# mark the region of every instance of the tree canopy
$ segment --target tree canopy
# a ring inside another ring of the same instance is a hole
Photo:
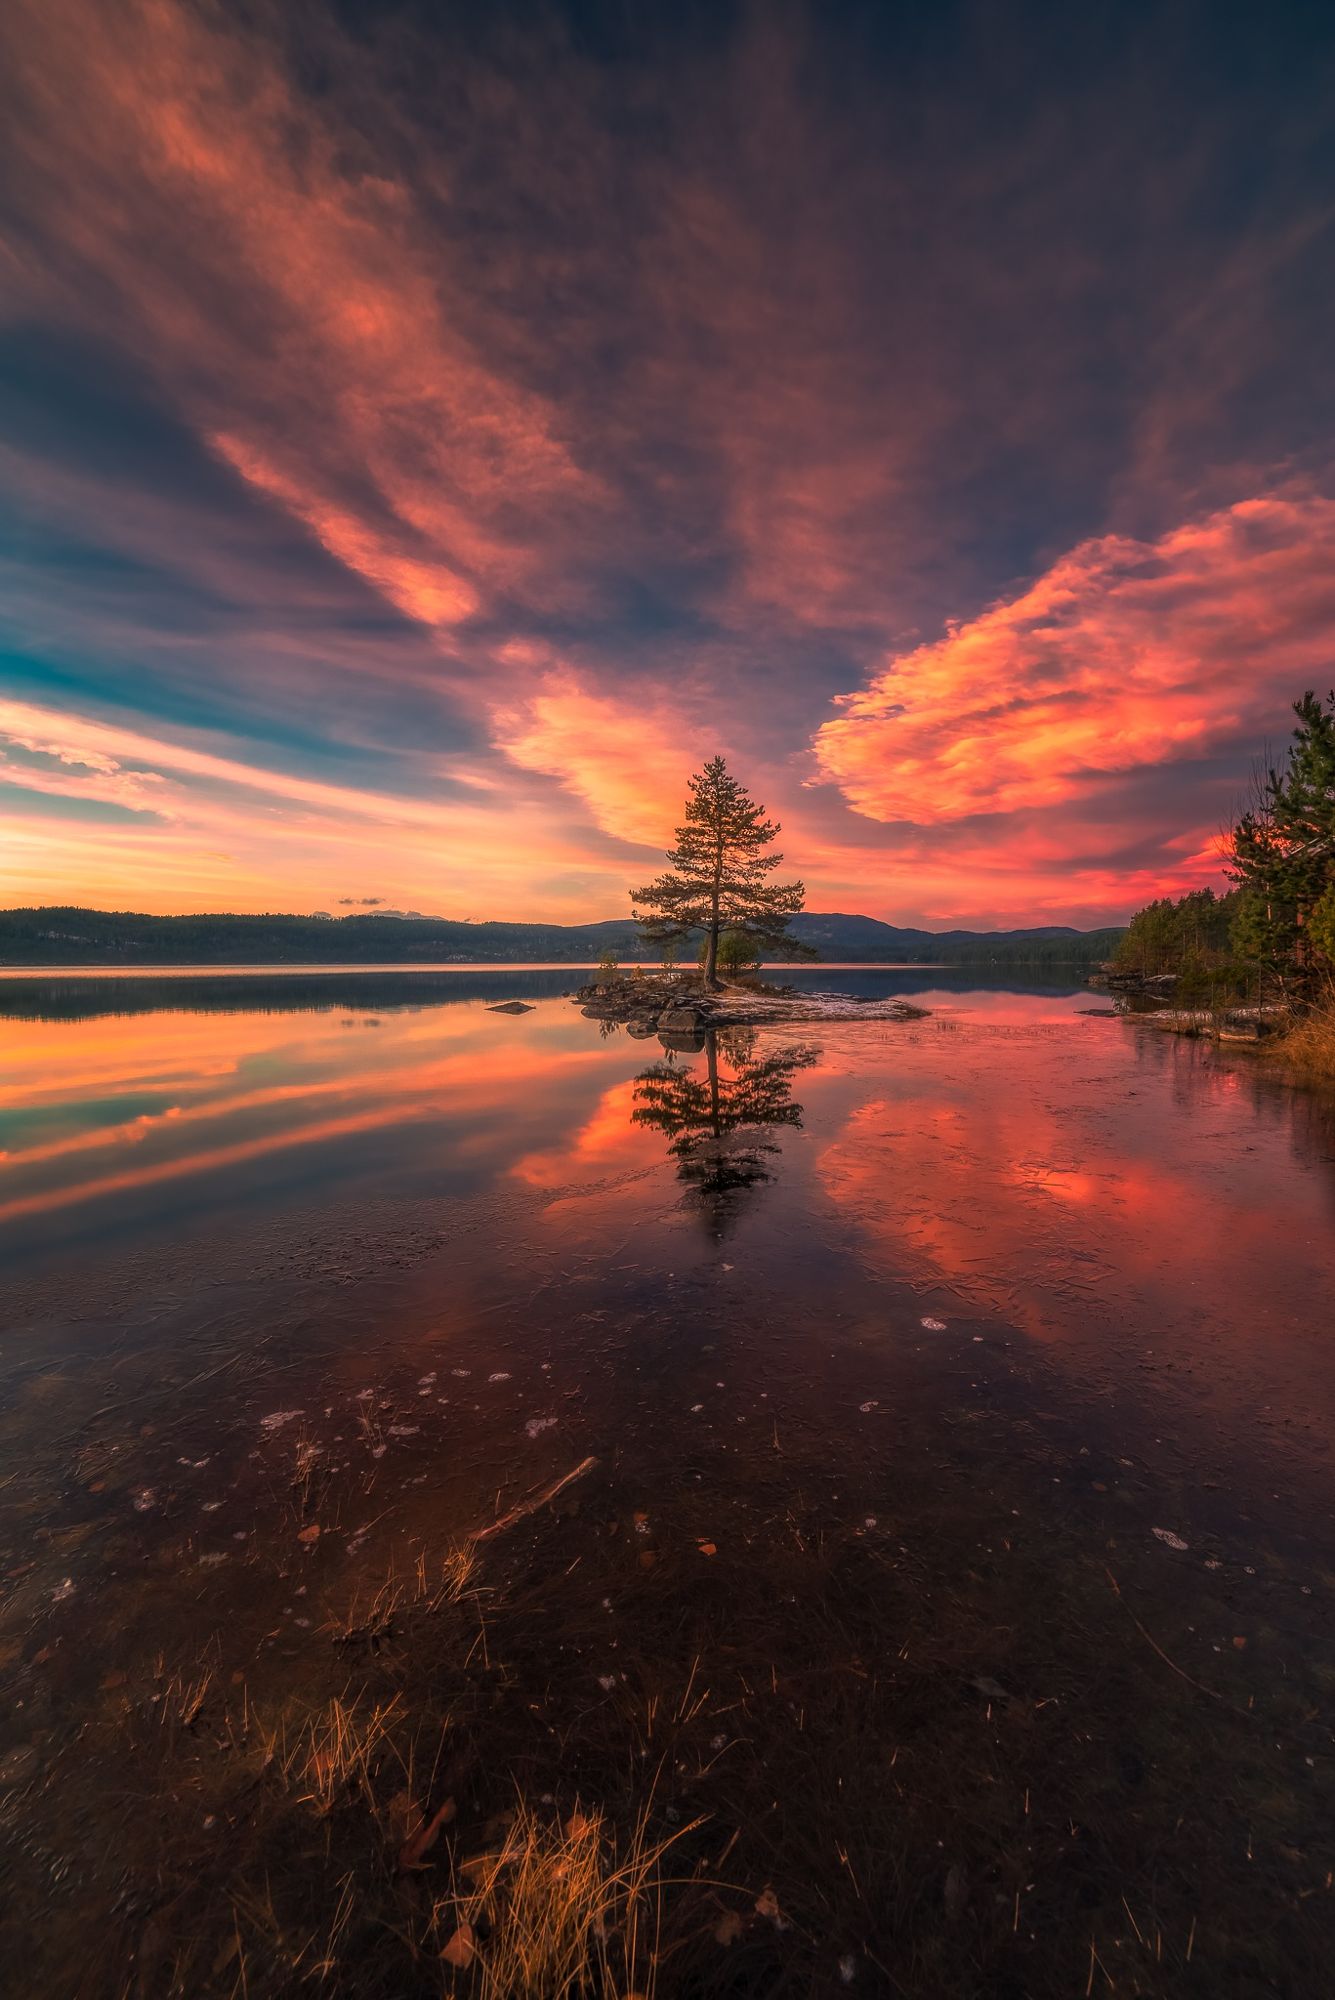
[[[1158,899],[1136,913],[1114,956],[1118,969],[1146,974],[1173,972],[1189,986],[1247,985],[1261,975],[1299,999],[1310,998],[1335,976],[1335,692],[1324,703],[1309,691],[1293,704],[1298,723],[1284,765],[1263,770],[1254,782],[1252,804],[1239,815],[1225,839],[1225,857],[1235,888],[1221,897],[1208,888],[1179,897]]]
[[[755,939],[735,930],[726,930],[720,935],[717,953],[717,968],[723,974],[734,977],[740,973],[752,971],[759,963],[761,956],[760,946]],[[704,969],[708,950],[708,938],[701,940],[698,955],[699,966]]]
[[[1264,772],[1253,805],[1239,817],[1228,839],[1230,874],[1243,892],[1234,935],[1239,946],[1287,982],[1303,986],[1335,965],[1335,692],[1323,702],[1309,690],[1293,707],[1298,719],[1285,767]]]
[[[780,885],[770,879],[783,857],[766,851],[781,829],[727,769],[725,760],[718,755],[690,779],[683,824],[676,829],[676,845],[667,854],[669,869],[645,887],[631,892],[634,915],[647,942],[660,946],[702,930],[705,941],[705,984],[716,985],[720,934],[728,931],[753,942],[760,950],[783,957],[816,957],[814,950],[788,934],[788,920],[803,908],[805,891],[800,880]]]
[[[1156,899],[1135,914],[1113,957],[1118,970],[1151,976],[1166,973],[1182,974],[1214,969],[1230,959],[1234,951],[1233,929],[1244,897],[1239,890],[1220,897],[1209,887],[1177,898]]]

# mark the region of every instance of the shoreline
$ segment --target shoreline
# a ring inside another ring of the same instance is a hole
[[[1335,1084],[1335,1022],[1328,1008],[1297,1015],[1278,1002],[1253,1005],[1238,1004],[1219,1008],[1175,1007],[1166,1001],[1158,1005],[1112,1008],[1109,1016],[1164,1034],[1171,1034],[1247,1051],[1264,1065],[1277,1080],[1294,1087],[1329,1091]]]
[[[0,961],[0,980],[53,978],[184,978],[201,975],[247,977],[320,973],[338,977],[367,973],[466,973],[470,972],[597,971],[597,960],[542,960],[472,959],[431,961],[397,960],[356,962],[316,960],[247,961],[204,960],[151,963]],[[1088,983],[1086,961],[1016,960],[895,961],[846,959],[813,962],[807,967],[790,965],[787,961],[762,962],[762,970],[967,973],[985,971],[993,973],[1048,971],[1083,975],[1078,983]],[[649,978],[662,976],[659,962],[636,962],[623,966],[624,975],[633,978],[637,972]]]

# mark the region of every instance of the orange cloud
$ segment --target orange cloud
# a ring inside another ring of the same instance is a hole
[[[527,700],[496,712],[493,723],[496,742],[518,765],[553,776],[584,801],[595,822],[608,834],[642,845],[663,849],[679,819],[693,760],[688,740],[703,744],[705,736],[658,696],[624,702],[582,687],[572,674],[559,671],[547,676]]]
[[[281,502],[310,528],[325,549],[338,561],[367,580],[408,617],[428,626],[449,626],[467,619],[479,608],[478,593],[441,559],[427,560],[404,552],[388,536],[377,534],[359,517],[307,490],[243,441],[218,433],[210,440],[214,447],[246,480]]]
[[[892,659],[865,690],[838,698],[842,715],[821,725],[814,742],[820,776],[838,785],[855,810],[875,819],[923,824],[1057,804],[1118,773],[1206,755],[1240,738],[1258,743],[1294,694],[1329,673],[1331,636],[1335,629],[1335,501],[1312,493],[1242,501],[1148,543],[1112,536],[1078,545],[1019,596],[949,629],[945,638]]]
[[[949,609],[977,605],[1070,507],[1095,520],[1109,435],[1140,436],[1138,491],[1219,493],[1229,465],[1321,464],[1323,430],[1295,368],[1296,426],[1233,421],[1319,313],[1267,288],[1318,258],[1324,209],[1285,218],[1258,200],[1227,264],[1155,254],[1133,295],[1097,230],[1172,204],[1121,109],[1078,162],[1037,129],[973,154],[951,108],[889,118],[884,95],[817,86],[828,40],[818,21],[742,19],[683,66],[602,64],[580,46],[369,16],[347,35],[333,9],[289,32],[286,10],[162,0],[14,0],[0,11],[0,259],[24,418],[0,445],[0,499],[37,519],[0,575],[24,657],[141,714],[250,716],[270,764],[295,740],[374,772],[368,791],[95,740],[88,730],[1,756],[0,899],[168,908],[327,906],[344,887],[451,914],[582,918],[622,912],[644,857],[607,864],[611,839],[661,851],[692,767],[721,744],[786,825],[783,845],[814,906],[969,925],[1115,916],[1164,889],[1215,877],[1216,777],[1198,766],[1224,748],[1238,776],[1323,654],[1331,624],[1329,503],[1295,493],[1242,503],[1153,541],[1085,541],[1020,594],[910,651]],[[1175,436],[1186,417],[1199,440],[1188,463],[1145,415],[1146,396]],[[1160,769],[1175,787],[1130,799],[1117,774]],[[441,777],[493,807],[472,815],[430,795]],[[800,792],[814,730],[822,792]],[[1117,267],[1111,315],[1090,274]],[[1006,811],[1005,839],[968,821]]]

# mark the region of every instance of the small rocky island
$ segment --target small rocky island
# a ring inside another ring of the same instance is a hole
[[[929,1011],[895,998],[869,999],[833,992],[798,993],[795,989],[754,979],[723,982],[718,989],[707,988],[698,974],[635,973],[599,979],[579,989],[573,997],[587,1017],[624,1025],[631,1038],[647,1039],[653,1036],[698,1036],[711,1028],[851,1020],[911,1021],[924,1018]]]
[[[699,969],[622,972],[609,953],[600,966],[600,976],[573,996],[587,1016],[625,1027],[633,1038],[657,1036],[670,1048],[700,1048],[714,1030],[787,1023],[869,1019],[907,1021],[922,1018],[926,1011],[896,999],[868,999],[832,992],[799,993],[791,987],[767,984],[758,974],[762,960],[815,959],[815,948],[791,935],[788,921],[803,909],[805,890],[801,881],[775,882],[774,875],[783,857],[769,850],[779,830],[717,755],[690,779],[682,824],[676,830],[676,844],[667,852],[668,870],[630,894],[642,942],[667,954],[699,948]]]

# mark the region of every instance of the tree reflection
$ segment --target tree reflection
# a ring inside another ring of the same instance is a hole
[[[683,1067],[671,1056],[643,1070],[635,1080],[633,1122],[665,1133],[681,1179],[688,1184],[714,1237],[721,1237],[735,1220],[745,1192],[774,1178],[771,1164],[781,1147],[769,1134],[777,1127],[801,1128],[802,1107],[791,1094],[793,1075],[817,1063],[818,1049],[799,1047],[757,1058],[755,1030],[747,1028],[705,1030],[701,1066]]]

